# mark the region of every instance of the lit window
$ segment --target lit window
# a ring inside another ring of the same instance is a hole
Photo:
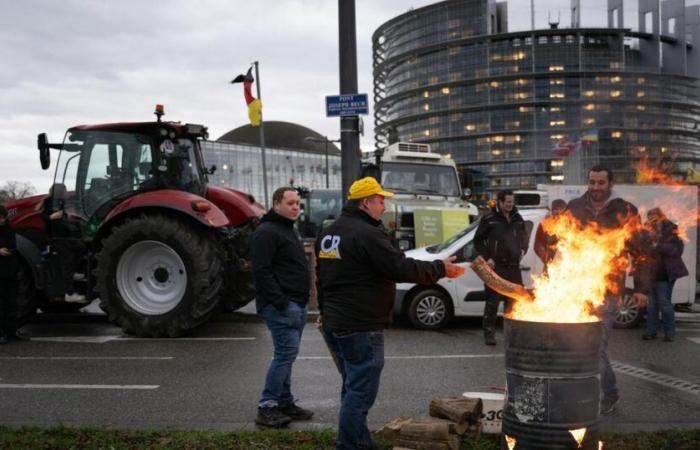
[[[551,160],[551,167],[563,167],[564,165],[564,161],[562,160]]]
[[[562,126],[566,125],[566,121],[564,120],[556,120],[554,121],[550,121],[550,126]]]
[[[550,135],[550,138],[553,140],[559,140],[563,138],[563,135],[561,134],[553,134],[555,135]]]
[[[619,97],[621,95],[621,91],[619,90],[612,90],[614,91],[610,91],[610,96],[616,98],[614,97]]]
[[[496,53],[497,54],[493,54],[491,59],[493,60],[491,61],[500,61],[501,59],[501,55]]]
[[[623,64],[622,63],[617,61],[614,61],[610,63],[610,68],[613,69],[621,69],[623,68]]]
[[[550,177],[551,181],[563,181],[564,179],[564,175],[551,175]]]
[[[565,98],[565,94],[563,93],[550,93],[549,97],[558,99]]]
[[[636,94],[638,98],[646,97],[645,96],[645,92],[643,91],[638,91],[637,94]]]
[[[591,104],[593,103],[584,105],[584,110],[589,111],[595,110],[595,104]]]
[[[666,147],[661,147],[661,152],[664,153],[668,151],[668,148]]]
[[[530,112],[532,111],[532,107],[521,106],[517,109],[519,109],[519,112],[523,113]]]
[[[499,135],[492,137],[494,143],[495,142],[502,142],[504,140],[503,136]]]
[[[428,104],[424,104],[423,107],[424,110],[427,111],[431,108],[430,107]]]
[[[518,85],[524,85],[528,83],[528,80],[526,79],[517,79],[515,83]]]
[[[498,149],[493,149],[491,153],[495,156],[499,156],[503,154],[502,150]]]
[[[611,132],[611,137],[614,139],[618,139],[622,137],[622,132],[620,131],[615,131]]]
[[[550,72],[555,72],[564,71],[564,66],[560,65],[553,65],[548,67]]]
[[[430,130],[424,130],[423,134],[426,136],[430,136]]]
[[[644,84],[645,82],[645,78],[641,77],[637,79],[638,84]]]
[[[562,79],[551,79],[550,81],[550,85],[562,85],[564,84],[564,80]]]
[[[425,99],[426,98],[429,98],[429,93],[428,91],[424,91],[423,95]]]
[[[517,99],[527,99],[529,95],[528,93],[524,92],[521,92],[514,94],[514,98]]]
[[[490,84],[491,87],[494,88],[498,88],[499,86],[499,82],[495,81],[492,81]]]
[[[640,111],[645,111],[646,109],[647,108],[643,105],[637,105],[637,110]]]
[[[621,77],[619,76],[614,76],[610,78],[610,82],[612,83],[616,83],[621,81]]]
[[[583,122],[584,122],[585,125],[594,125],[595,123],[595,119],[593,118],[585,118]]]
[[[586,97],[592,97],[595,93],[595,91],[591,90],[586,90],[588,91],[584,91],[583,95]]]
[[[442,93],[446,95],[450,93],[450,91],[449,87],[443,87],[441,90]]]
[[[561,110],[561,108],[559,107],[550,107],[550,112],[560,112]]]
[[[476,130],[476,126],[473,124],[469,124],[465,125],[465,130],[470,131],[474,131]]]

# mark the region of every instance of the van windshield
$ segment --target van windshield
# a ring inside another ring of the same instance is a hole
[[[440,244],[434,245],[426,248],[426,251],[430,253],[438,253],[448,248],[455,242],[477,227],[479,222],[475,221],[463,230],[459,232],[446,241]]]

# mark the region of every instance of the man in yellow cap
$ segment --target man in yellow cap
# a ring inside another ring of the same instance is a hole
[[[395,194],[383,190],[380,184],[371,176],[356,181],[350,186],[348,199],[339,218],[323,230],[316,243],[318,299],[324,337],[331,351],[337,358],[337,365],[342,377],[341,406],[339,416],[339,432],[336,446],[337,450],[374,448],[367,424],[367,415],[376,398],[384,361],[384,329],[391,323],[396,282],[433,284],[443,277],[455,278],[465,271],[452,263],[454,258],[426,262],[408,258],[391,244],[390,237],[381,225],[380,217],[385,210],[384,199]]]

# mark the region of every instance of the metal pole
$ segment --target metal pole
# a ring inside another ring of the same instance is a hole
[[[339,24],[339,55],[340,95],[356,94],[358,86],[357,79],[356,25],[355,18],[355,0],[338,0]],[[360,176],[359,116],[347,116],[340,119],[341,146],[342,190],[343,198],[346,198],[350,185]]]
[[[327,137],[328,136],[324,136],[325,144],[325,160],[326,180],[326,189],[329,189],[329,151],[328,147],[329,141]]]
[[[264,123],[261,108],[261,119],[259,129],[260,127],[260,143],[262,163],[263,181],[263,186],[264,204],[267,209],[268,207],[268,195],[267,176],[266,172],[267,168],[266,163],[265,144],[264,133]],[[258,61],[253,62],[255,69],[255,73],[257,92],[257,96],[262,102],[261,95],[261,85],[258,67]]]

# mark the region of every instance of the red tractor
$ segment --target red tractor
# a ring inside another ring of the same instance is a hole
[[[205,168],[199,142],[207,137],[207,128],[201,125],[161,121],[162,107],[156,107],[157,122],[86,125],[69,128],[62,144],[48,143],[45,133],[37,136],[42,168],[49,169],[51,148],[60,150],[51,193],[9,202],[10,222],[18,233],[18,251],[23,261],[19,279],[20,319],[26,319],[38,309],[48,312],[77,310],[96,298],[112,322],[121,326],[124,332],[140,336],[179,336],[205,322],[216,309],[235,310],[253,299],[251,269],[247,257],[249,237],[265,209],[252,196],[242,192],[208,185],[207,178],[217,167]]]

